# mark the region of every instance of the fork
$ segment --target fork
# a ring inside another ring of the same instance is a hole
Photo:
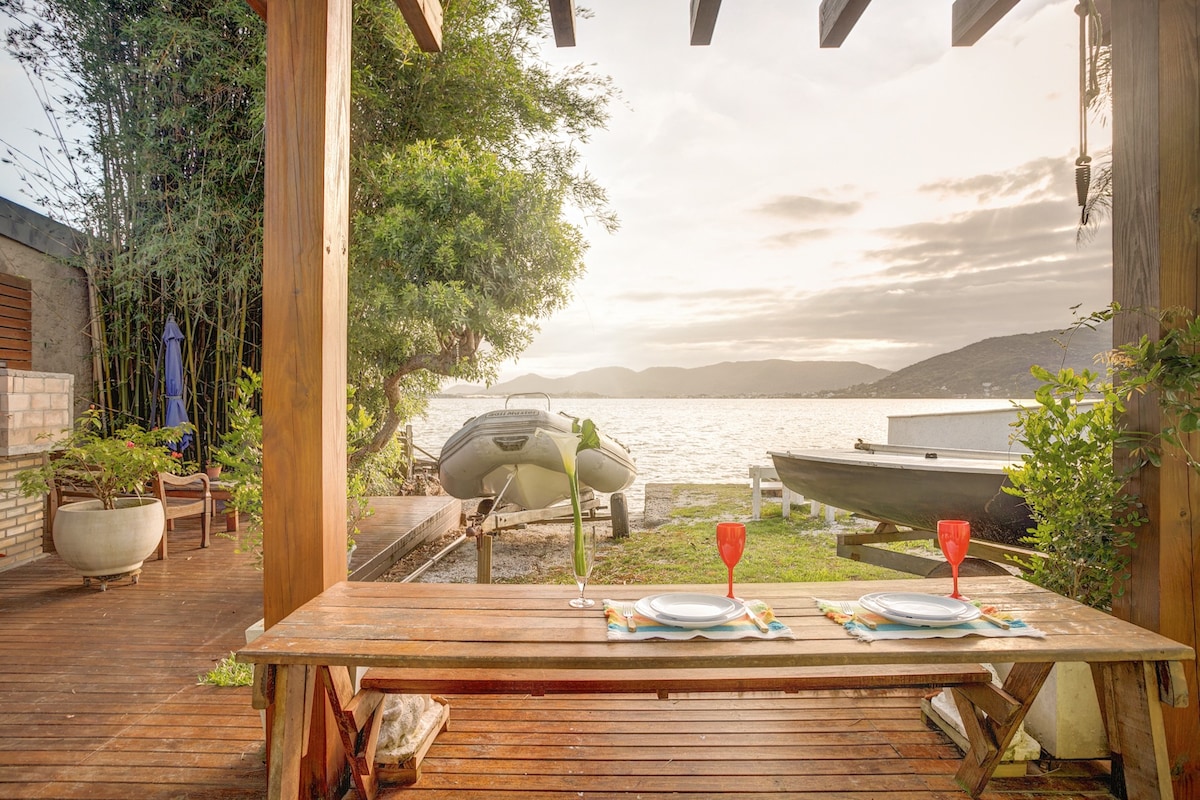
[[[876,629],[876,625],[860,616],[855,609],[853,601],[837,601],[839,607],[842,612],[851,617],[852,621],[857,622],[870,629]]]
[[[637,626],[634,617],[634,606],[630,603],[624,603],[622,606],[622,613],[625,619],[627,630],[630,632],[636,632]]]

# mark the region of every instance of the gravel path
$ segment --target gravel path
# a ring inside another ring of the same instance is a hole
[[[530,524],[522,528],[504,530],[494,534],[492,549],[492,578],[497,581],[523,577],[534,578],[556,568],[568,566],[570,562],[572,526],[570,522]],[[419,582],[463,583],[476,581],[477,571],[477,539],[468,535],[463,543],[420,575]],[[645,507],[640,515],[636,509],[629,509],[629,525],[631,530],[648,530],[669,521],[672,506],[673,484],[648,484],[645,493]],[[400,581],[464,534],[465,530],[458,527],[439,539],[421,546],[400,561],[379,580]],[[612,528],[610,520],[599,520],[593,523],[585,521],[586,525],[594,525],[601,540],[612,536]],[[469,511],[474,512],[474,501],[464,501],[464,507]]]

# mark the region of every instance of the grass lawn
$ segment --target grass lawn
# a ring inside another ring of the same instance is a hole
[[[912,578],[916,576],[837,557],[835,534],[823,517],[812,518],[804,507],[794,508],[790,519],[783,520],[779,503],[764,502],[762,520],[750,520],[750,487],[739,485],[675,485],[671,521],[652,530],[634,531],[624,540],[602,539],[590,584],[725,583],[727,574],[715,547],[715,526],[718,521],[744,521],[748,532],[744,554],[735,571],[735,581],[743,583],[829,581]],[[571,584],[575,581],[568,568],[539,577],[538,581]],[[875,523],[863,520],[838,521],[842,531],[846,524],[869,531]]]

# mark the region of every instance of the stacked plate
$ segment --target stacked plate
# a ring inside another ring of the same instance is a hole
[[[635,611],[639,615],[664,625],[690,629],[703,629],[728,623],[745,615],[745,608],[740,601],[720,596],[689,593],[672,593],[645,597],[635,602]]]
[[[947,627],[971,621],[981,616],[980,609],[973,604],[949,597],[920,593],[896,592],[878,592],[862,596],[858,602],[864,610],[877,614],[895,623],[921,627]]]

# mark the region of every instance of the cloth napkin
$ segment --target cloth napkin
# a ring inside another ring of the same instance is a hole
[[[916,627],[892,622],[881,616],[864,610],[856,602],[852,605],[858,617],[875,625],[874,629],[841,611],[841,601],[816,599],[817,606],[827,618],[844,627],[852,636],[867,642],[879,640],[904,639],[959,638],[974,635],[988,637],[1045,637],[1046,633],[1033,627],[1005,612],[1000,611],[993,606],[980,606],[982,612],[1003,619],[1010,627],[1005,629],[981,619],[977,619],[957,625],[937,628]]]
[[[622,608],[626,601],[607,600],[603,600],[607,629],[607,639],[617,641],[630,641],[656,639],[681,640],[700,638],[722,640],[753,638],[761,639],[796,638],[790,628],[777,620],[768,604],[760,600],[745,600],[745,605],[756,611],[767,625],[768,632],[761,631],[749,618],[744,616],[722,625],[699,629],[688,629],[660,624],[654,620],[639,614],[633,615],[637,630],[632,633],[628,630]]]

